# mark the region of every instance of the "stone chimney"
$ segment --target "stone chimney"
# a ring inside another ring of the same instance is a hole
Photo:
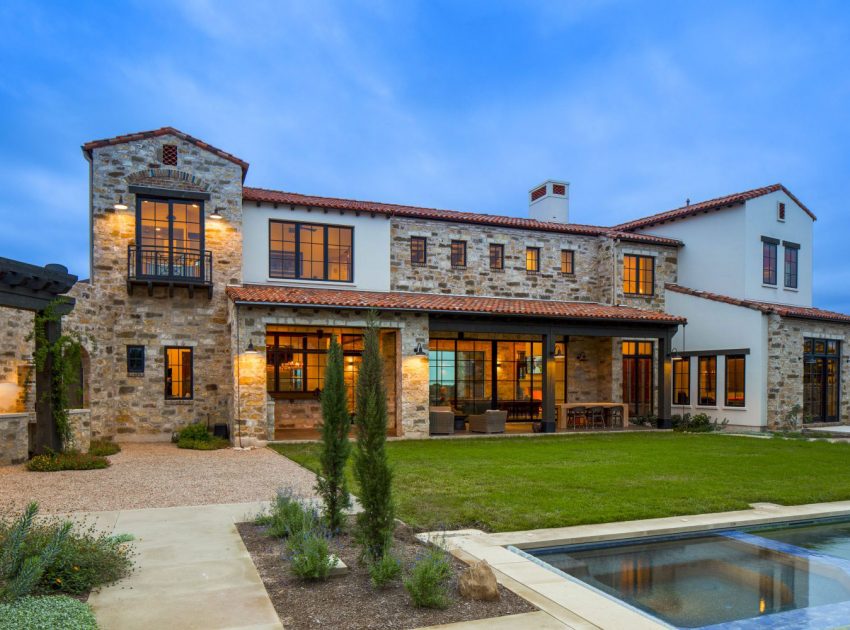
[[[547,222],[569,223],[569,182],[547,180],[529,191],[529,215],[531,219]]]

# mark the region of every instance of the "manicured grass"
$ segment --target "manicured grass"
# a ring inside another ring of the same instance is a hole
[[[397,516],[414,527],[426,529],[476,527],[491,531],[505,531],[744,509],[752,502],[795,504],[850,499],[850,444],[710,435],[657,433],[550,437],[401,441],[388,443],[388,451],[393,468]],[[313,470],[317,470],[319,444],[273,444],[271,448]]]

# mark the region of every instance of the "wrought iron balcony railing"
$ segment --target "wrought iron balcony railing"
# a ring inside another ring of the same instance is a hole
[[[211,251],[175,247],[128,244],[127,271],[128,287],[130,291],[133,284],[146,284],[149,288],[155,285],[186,286],[192,289],[199,286],[208,288],[211,293],[213,264]]]

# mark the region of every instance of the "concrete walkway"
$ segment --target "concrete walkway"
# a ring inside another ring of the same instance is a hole
[[[129,533],[135,535],[136,569],[130,577],[91,595],[89,600],[102,630],[143,630],[173,628],[190,629],[283,629],[262,582],[234,524],[249,519],[259,511],[264,503],[253,503],[142,509],[80,514],[101,529],[118,533]]]

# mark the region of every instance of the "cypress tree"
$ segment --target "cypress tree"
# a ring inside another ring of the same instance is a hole
[[[379,560],[389,551],[395,525],[394,518],[394,507],[391,492],[392,473],[388,463],[386,449],[387,415],[387,398],[383,378],[378,323],[374,313],[370,313],[364,338],[363,356],[357,383],[355,419],[357,430],[354,464],[355,476],[360,488],[360,501],[363,511],[357,515],[356,540],[361,544],[363,557],[372,562]]]
[[[348,437],[350,422],[344,379],[343,353],[336,336],[331,336],[325,371],[324,389],[321,395],[322,417],[322,448],[320,460],[321,469],[317,479],[317,491],[324,503],[324,519],[330,531],[336,534],[342,527],[345,519],[344,510],[351,506],[346,477],[346,466],[351,449]]]

